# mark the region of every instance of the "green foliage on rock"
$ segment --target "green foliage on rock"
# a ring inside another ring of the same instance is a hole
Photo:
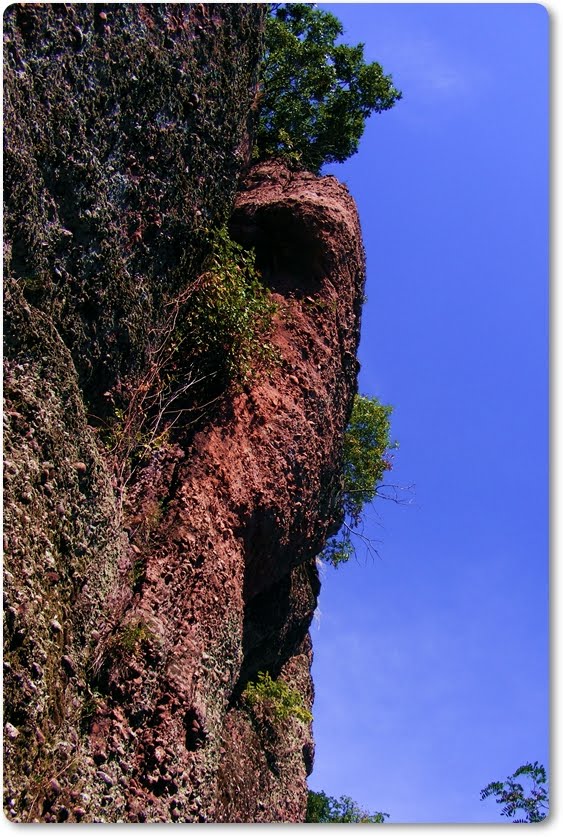
[[[325,163],[344,161],[356,152],[367,119],[372,112],[378,113],[391,108],[402,95],[393,85],[391,76],[385,75],[379,63],[366,63],[364,59],[364,45],[349,46],[336,42],[343,33],[342,23],[332,14],[316,8],[310,3],[274,4],[266,23],[266,51],[262,69],[262,94],[259,111],[259,123],[256,140],[256,154],[259,158],[281,156],[317,174]]]
[[[390,451],[396,448],[398,444],[390,440],[390,416],[392,412],[392,406],[381,404],[377,398],[356,395],[353,406],[352,415],[344,437],[344,511],[354,525],[358,525],[364,505],[372,501],[377,494],[377,490],[385,472],[391,469],[392,463]]]
[[[510,818],[517,817],[512,822],[539,822],[547,818],[549,810],[549,795],[547,785],[547,773],[545,767],[537,762],[527,763],[521,766],[503,782],[497,781],[489,783],[480,793],[481,800],[494,796],[496,802],[502,806],[501,815]],[[526,786],[519,779],[528,781]]]
[[[392,451],[398,447],[397,443],[390,440],[390,416],[392,412],[391,406],[381,404],[377,398],[355,395],[351,418],[344,436],[343,451],[342,508],[344,515],[344,524],[340,532],[328,541],[322,554],[323,559],[335,566],[345,562],[351,558],[355,552],[353,538],[355,530],[361,522],[363,508],[376,497],[384,474],[392,468]]]
[[[389,813],[377,812],[372,814],[360,808],[358,804],[348,796],[344,795],[337,799],[329,796],[322,792],[309,791],[307,803],[306,823],[384,823],[389,817]]]
[[[230,238],[226,227],[210,232],[211,250],[193,294],[189,299],[180,329],[186,337],[186,346],[191,354],[192,364],[198,373],[217,376],[227,382],[232,381],[245,382],[259,369],[272,364],[277,355],[268,339],[276,306],[269,291],[263,284],[256,265],[254,252],[247,250]]]
[[[213,230],[206,230],[210,250],[199,276],[165,306],[166,313],[149,332],[147,343],[148,364],[141,374],[130,378],[121,390],[121,405],[114,404],[113,413],[104,422],[100,435],[108,452],[112,455],[120,486],[126,487],[141,463],[148,460],[161,446],[169,441],[172,428],[187,421],[194,425],[209,406],[217,401],[230,386],[239,386],[249,381],[259,372],[266,372],[277,361],[277,353],[269,339],[276,307],[270,292],[262,283],[253,252],[246,250],[230,238],[224,226]],[[161,510],[153,509],[153,523],[157,523]],[[150,520],[146,518],[144,528],[149,535]]]
[[[110,648],[112,653],[120,655],[124,653],[130,655],[136,652],[140,646],[145,645],[153,641],[155,637],[154,633],[142,619],[137,618],[122,625],[110,642]]]
[[[304,707],[302,697],[298,691],[289,687],[285,682],[279,679],[273,680],[268,672],[258,672],[257,681],[248,683],[242,695],[243,701],[252,707],[261,706],[271,713],[276,720],[283,720],[292,716],[306,723],[312,722],[312,714]]]

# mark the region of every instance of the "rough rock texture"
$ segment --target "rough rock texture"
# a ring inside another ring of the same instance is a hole
[[[57,776],[71,783],[82,771],[83,746],[80,742],[92,697],[86,676],[91,651],[96,644],[97,631],[115,586],[120,558],[126,551],[126,538],[121,531],[110,475],[87,422],[83,402],[70,352],[47,317],[24,301],[18,286],[9,282],[5,288],[4,441],[4,718],[18,733],[5,737],[6,748],[4,764],[7,808],[9,815],[31,819],[46,813],[45,798],[49,796],[49,781]]]
[[[263,707],[250,708],[240,696],[260,670],[282,679],[312,704],[310,625],[319,589],[314,557],[338,526],[341,442],[356,385],[356,353],[364,275],[361,238],[355,206],[346,189],[333,178],[290,172],[274,161],[251,169],[232,203],[251,106],[263,10],[256,6],[14,6],[7,14],[7,219],[5,393],[7,414],[5,520],[5,808],[18,821],[302,822],[314,751],[310,726],[293,716],[279,722]],[[279,305],[272,337],[280,362],[244,388],[229,392],[205,429],[182,428],[138,467],[125,495],[118,489],[107,453],[94,427],[93,407],[144,364],[147,334],[160,317],[165,279],[170,297],[196,278],[207,249],[199,217],[218,224],[231,209],[231,233],[242,244],[255,247],[263,276]],[[118,228],[118,221],[145,211],[147,195],[161,194],[161,225]],[[74,121],[72,143],[64,135],[66,114]],[[173,80],[181,69],[194,96]],[[133,65],[142,93],[126,81]],[[192,109],[208,114],[200,124]]]
[[[96,414],[104,406],[100,396],[146,361],[146,339],[168,300],[185,287],[187,278],[198,271],[207,247],[208,228],[228,219],[242,164],[248,153],[247,126],[256,89],[264,8],[250,5],[126,4],[17,4],[6,10],[4,30],[5,78],[5,196],[6,272],[17,278],[27,299],[49,315],[72,354],[83,390]]]
[[[143,580],[133,602],[122,617],[122,623],[147,626],[148,640],[115,661],[111,638],[107,642],[110,653],[101,668],[100,689],[125,710],[124,730],[142,729],[142,736],[127,742],[127,763],[133,766],[134,799],[120,791],[128,817],[147,817],[147,798],[154,798],[152,814],[166,817],[172,800],[179,818],[219,821],[303,821],[306,793],[305,777],[312,764],[311,730],[298,719],[288,719],[280,730],[261,724],[239,705],[241,690],[262,669],[281,676],[311,704],[309,628],[319,587],[314,561],[328,534],[337,527],[341,439],[355,389],[359,306],[363,284],[363,256],[356,212],[349,194],[334,178],[291,173],[274,162],[253,169],[237,198],[233,218],[233,235],[256,245],[265,278],[279,304],[273,341],[281,356],[278,368],[226,402],[213,425],[198,433],[187,451],[180,441],[157,452],[130,493],[132,537],[143,566]],[[149,536],[143,522],[152,515],[156,499],[167,498],[159,525]],[[298,231],[300,238],[295,251],[292,242]]]

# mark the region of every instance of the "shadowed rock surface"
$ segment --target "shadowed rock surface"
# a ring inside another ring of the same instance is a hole
[[[12,6],[6,15],[6,137],[5,454],[5,808],[11,820],[47,822],[303,822],[314,751],[310,725],[294,717],[278,720],[240,700],[246,684],[264,670],[299,692],[307,709],[312,705],[310,625],[320,587],[314,558],[339,525],[341,444],[355,391],[364,259],[356,208],[346,189],[335,178],[288,171],[280,162],[263,163],[245,172],[264,9],[253,5]],[[272,338],[280,362],[222,398],[206,425],[181,427],[138,465],[124,494],[99,434],[99,415],[148,361],[148,336],[161,320],[166,304],[197,279],[210,246],[205,231],[230,217],[231,236],[256,252],[262,275],[278,304]]]

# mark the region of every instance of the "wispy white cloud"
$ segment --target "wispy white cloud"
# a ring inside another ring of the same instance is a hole
[[[403,92],[404,100],[396,109],[393,117],[406,126],[432,133],[439,132],[443,123],[459,117],[478,106],[483,89],[487,86],[487,69],[478,64],[469,52],[455,51],[447,44],[422,31],[408,31],[399,32],[395,30],[381,40],[376,56],[370,56],[370,60],[378,60],[386,70],[392,73],[394,84]]]
[[[471,87],[469,68],[464,68],[459,60],[446,55],[438,43],[429,38],[419,38],[407,36],[392,48],[393,60],[395,71],[411,84],[415,84],[418,90],[429,93],[458,94],[462,92],[469,92]]]

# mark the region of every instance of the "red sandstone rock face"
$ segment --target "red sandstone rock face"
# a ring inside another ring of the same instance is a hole
[[[128,820],[168,818],[173,807],[175,819],[192,821],[303,822],[306,799],[306,776],[312,766],[311,730],[301,721],[290,717],[280,727],[260,722],[238,703],[242,689],[261,669],[283,678],[312,705],[309,629],[319,587],[314,561],[328,534],[338,526],[338,477],[342,438],[356,384],[356,352],[364,272],[361,239],[355,207],[346,189],[333,178],[291,173],[278,163],[268,163],[252,171],[237,199],[231,230],[240,241],[255,246],[264,275],[279,304],[273,340],[281,355],[281,365],[232,398],[214,425],[199,433],[188,451],[179,443],[157,454],[132,491],[129,501],[140,519],[165,499],[166,513],[148,542],[132,539],[145,564],[144,581],[122,624],[146,626],[146,637],[118,664],[110,657],[102,666],[102,679],[112,701],[124,706],[127,744],[129,771],[122,771],[123,805]]]
[[[12,641],[30,652],[10,675],[14,691],[30,688],[17,700],[34,707],[31,720],[8,728],[10,817],[18,818],[17,795],[29,800],[24,818],[48,821],[301,822],[305,817],[307,773],[311,771],[314,751],[310,726],[293,716],[278,722],[259,707],[252,711],[239,699],[247,682],[266,670],[301,693],[305,707],[312,706],[310,623],[320,588],[314,559],[328,535],[338,527],[341,442],[356,384],[356,353],[364,275],[363,253],[356,209],[346,189],[333,178],[291,173],[277,162],[254,168],[237,197],[231,234],[256,249],[263,274],[279,304],[273,338],[281,363],[226,401],[211,427],[159,450],[128,492],[125,535],[119,533],[107,475],[81,409],[56,411],[58,437],[64,440],[40,477],[47,532],[62,513],[57,492],[68,501],[72,524],[64,519],[71,550],[69,580],[37,561],[30,569],[23,559],[35,554],[22,546],[22,570],[33,583],[33,622],[26,617],[27,600],[19,577],[8,579],[14,594]],[[38,344],[62,382],[29,398],[30,404],[69,392],[78,405],[80,397],[72,364],[48,322],[39,320],[48,339],[30,332],[9,370],[17,379]],[[84,540],[80,553],[90,560],[87,582],[71,551]],[[29,775],[29,758],[41,767],[23,792],[17,778]],[[99,529],[105,533],[98,552],[87,549],[86,539]],[[55,715],[44,698],[44,680],[56,698]],[[40,530],[20,515],[22,532]],[[89,603],[102,599],[85,627]],[[49,716],[49,741],[40,727]],[[24,664],[31,666],[31,679],[23,678]],[[9,420],[23,421],[18,407]],[[14,460],[20,461],[15,434]],[[39,627],[47,638],[38,645]]]

